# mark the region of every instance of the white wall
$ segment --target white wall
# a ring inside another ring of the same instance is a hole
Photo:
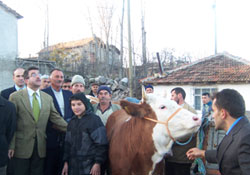
[[[218,88],[219,91],[226,88],[234,89],[238,91],[243,97],[245,101],[246,109],[248,111],[250,111],[250,84],[229,84],[227,85],[219,85]]]
[[[176,87],[180,87],[184,89],[186,93],[186,97],[185,101],[190,105],[193,107],[194,107],[194,89],[197,88],[217,88],[219,92],[220,91],[227,88],[234,89],[238,91],[243,97],[245,101],[246,109],[248,111],[250,111],[250,84],[229,84],[223,85],[219,84],[219,85],[198,86],[182,85],[154,85],[154,93],[161,95],[163,95],[167,94],[167,98],[171,99],[171,90]]]
[[[13,72],[16,67],[15,62],[14,60],[0,59],[0,81],[1,79],[0,87],[0,91],[1,91],[6,88],[8,88],[14,85],[13,78]]]
[[[194,107],[194,102],[193,87],[189,85],[167,85],[169,86],[163,85],[157,85],[155,86],[154,84],[154,93],[161,95],[166,95],[167,93],[167,98],[170,99],[171,97],[171,90],[174,88],[179,87],[183,88],[186,93],[186,96],[185,101],[190,105],[193,107]]]
[[[15,68],[16,68],[15,59],[18,54],[18,45],[17,24],[17,18],[12,14],[8,12],[0,6],[0,81],[1,79],[0,87],[0,91],[6,88],[10,87],[14,85],[12,78],[12,73]]]
[[[13,60],[15,59],[18,53],[18,44],[17,25],[17,18],[12,14],[3,9],[4,8],[0,6],[0,58],[5,58]]]

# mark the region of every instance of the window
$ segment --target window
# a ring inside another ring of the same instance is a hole
[[[213,94],[214,93],[218,91],[218,89],[216,88],[195,88],[194,91],[194,96],[195,110],[202,110],[202,98],[201,98],[203,93],[207,92],[210,93],[211,97]]]

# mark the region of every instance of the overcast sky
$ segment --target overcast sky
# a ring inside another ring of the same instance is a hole
[[[147,48],[149,52],[154,53],[160,51],[164,48],[174,48],[179,52],[188,52],[195,57],[200,58],[214,54],[214,10],[212,7],[215,0],[131,0],[131,27],[135,50],[140,54],[141,42],[141,9],[145,14],[145,29],[147,33]],[[100,25],[97,11],[97,7],[104,7],[101,0],[48,0],[49,8],[49,45],[53,44],[90,37],[92,36],[91,28],[87,19],[90,13],[92,21],[94,33],[99,37],[104,38],[104,34],[99,31]],[[227,52],[240,57],[250,60],[250,51],[249,47],[250,37],[250,9],[250,0],[217,0],[217,34],[218,52]],[[35,56],[43,47],[45,23],[45,10],[47,0],[1,0],[7,5],[21,14],[24,18],[19,20],[18,24],[19,30],[19,52],[20,56]],[[112,43],[120,49],[119,43],[120,39],[118,23],[121,13],[121,6],[122,0],[113,0],[115,9],[112,25]],[[127,47],[127,36],[125,38],[125,47]],[[127,22],[127,14],[125,14],[125,25]],[[127,27],[125,26],[125,34],[127,35]]]

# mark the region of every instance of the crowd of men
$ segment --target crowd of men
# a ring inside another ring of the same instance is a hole
[[[105,132],[105,126],[109,116],[115,111],[120,109],[120,106],[111,102],[112,92],[108,86],[96,83],[92,83],[89,95],[98,98],[99,102],[91,106],[84,93],[86,85],[84,79],[81,75],[76,75],[69,79],[64,79],[63,71],[59,69],[53,69],[50,74],[41,76],[38,67],[29,67],[28,69],[18,68],[13,72],[13,76],[14,86],[1,91],[0,102],[0,153],[1,157],[0,162],[0,175],[55,175],[68,174],[68,164],[65,158],[65,149],[70,150],[69,145],[74,143],[75,147],[71,149],[75,152],[73,156],[80,155],[78,150],[86,149],[77,139],[84,139],[84,134],[88,134],[87,128],[91,127],[91,134],[85,137],[96,141],[95,143],[89,142],[89,147],[94,147],[95,153],[97,148],[106,149],[106,135],[99,132]],[[186,175],[190,174],[192,164],[195,158],[199,157],[204,158],[208,161],[218,163],[222,174],[246,174],[250,172],[250,125],[245,115],[245,105],[243,97],[235,90],[226,89],[216,94],[212,102],[209,92],[202,94],[202,100],[203,104],[202,115],[203,121],[211,116],[212,111],[214,111],[215,128],[227,131],[226,137],[217,151],[204,151],[196,148],[196,136],[194,136],[189,143],[184,146],[174,144],[172,148],[172,155],[165,156],[165,175]],[[196,112],[185,100],[186,94],[183,88],[177,87],[171,90],[171,99],[184,108],[196,114]],[[99,154],[99,161],[93,162],[93,166],[88,174],[109,174],[108,164],[105,158],[101,159]],[[94,116],[95,120],[90,123],[79,137],[73,137],[79,133],[75,128],[79,128],[77,120],[82,121],[81,116]],[[144,87],[146,93],[154,93],[154,88],[151,84]],[[85,165],[74,163],[74,167],[82,170]],[[137,103],[141,101],[128,96],[127,100]],[[69,122],[73,123],[74,127],[67,130]],[[87,162],[89,159],[74,159],[74,161],[82,161]],[[107,156],[107,151],[102,151],[103,157]],[[72,171],[77,174],[81,174],[80,171]],[[238,148],[241,151],[233,151]],[[79,143],[82,148],[78,148]],[[233,156],[228,153],[232,152]],[[82,111],[81,115],[78,111]],[[69,156],[69,151],[66,155]]]

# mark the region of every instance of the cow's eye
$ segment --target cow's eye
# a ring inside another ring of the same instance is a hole
[[[165,105],[161,105],[160,108],[161,109],[166,109],[166,106]]]

